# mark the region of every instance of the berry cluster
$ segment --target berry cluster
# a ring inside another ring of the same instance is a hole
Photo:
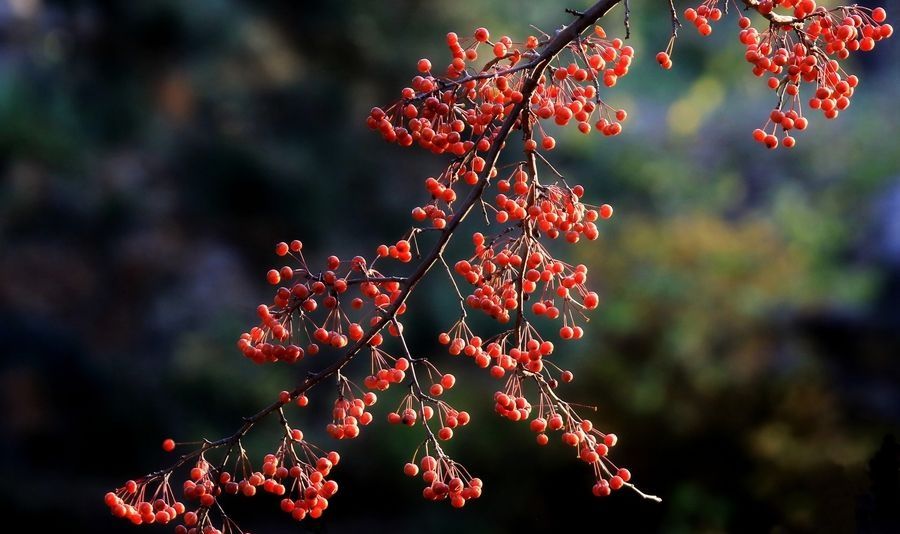
[[[366,392],[359,398],[354,398],[348,379],[342,379],[342,392],[335,401],[332,413],[333,421],[327,425],[326,430],[330,436],[336,439],[352,439],[359,435],[359,426],[366,426],[372,422],[373,416],[371,412],[365,412],[366,408],[375,404],[377,397],[374,392]]]
[[[699,34],[706,37],[712,33],[712,28],[711,23],[721,20],[723,14],[722,10],[717,7],[719,0],[705,0],[696,8],[687,8],[684,12],[684,18],[695,26]]]
[[[223,489],[230,489],[227,485],[224,488],[216,483],[211,472],[211,465],[206,460],[202,455],[190,472],[190,478],[184,481],[183,488],[183,492],[186,499],[193,502],[198,502],[201,507],[208,508],[212,506],[216,501],[217,497],[222,493]],[[230,481],[230,474],[223,473],[220,478],[220,482],[224,480],[223,484]]]
[[[632,475],[628,469],[618,467],[608,458],[609,450],[618,443],[617,435],[603,433],[596,429],[590,420],[580,418],[571,406],[553,393],[553,384],[541,383],[540,390],[539,414],[528,423],[530,428],[536,435],[536,442],[543,447],[549,443],[548,431],[561,432],[561,440],[565,445],[575,448],[579,459],[592,466],[597,481],[591,490],[595,496],[602,497],[629,484]],[[495,396],[499,402],[522,404],[519,397],[514,399],[509,393],[498,392]],[[530,407],[525,403],[526,408],[518,409],[518,415],[506,416],[510,420],[527,420],[531,412]],[[507,391],[513,391],[521,386],[514,383],[507,386]]]
[[[552,319],[563,318],[564,324],[560,332],[561,339],[580,339],[580,328],[575,330],[575,314],[585,309],[595,309],[599,303],[599,296],[586,288],[587,268],[583,265],[572,266],[552,257],[547,249],[531,236],[523,235],[513,239],[502,233],[487,240],[482,233],[474,233],[475,254],[468,260],[461,260],[455,264],[455,271],[476,288],[465,300],[467,306],[473,309],[480,309],[502,323],[509,322],[510,312],[520,306],[517,291],[520,286],[525,295],[539,294],[540,298],[532,304],[531,310],[534,314]],[[450,344],[451,338],[458,354],[461,336],[440,336],[442,344]],[[527,259],[523,260],[521,251],[525,252]],[[571,237],[570,242],[578,241]]]
[[[833,119],[849,106],[859,79],[845,72],[839,62],[848,57],[852,51],[872,51],[876,42],[892,35],[892,26],[884,23],[886,15],[882,7],[872,10],[856,6],[831,10],[816,5],[813,0],[785,0],[778,6],[793,10],[793,16],[776,16],[766,31],[760,32],[752,27],[750,19],[743,17],[739,20],[741,42],[746,46],[746,58],[757,76],[769,75],[767,86],[778,94],[778,103],[764,127],[753,131],[754,139],[769,148],[776,148],[779,144],[777,133],[781,133],[781,144],[789,149],[796,144],[789,132],[805,129],[808,123],[802,112],[799,89],[802,83],[813,84],[816,88],[808,103],[809,109],[820,109],[826,119]],[[757,11],[773,18],[771,3],[760,3]]]
[[[815,90],[808,103],[810,109],[821,110],[826,119],[834,119],[847,108],[859,81],[858,77],[846,73],[839,63],[853,52],[873,50],[877,42],[892,36],[893,27],[886,23],[886,12],[882,7],[872,9],[855,5],[830,9],[817,5],[816,0],[741,0],[765,19],[768,27],[760,32],[749,17],[741,16],[738,20],[740,42],[746,47],[745,58],[753,67],[753,73],[759,77],[768,75],[767,86],[777,93],[778,101],[764,126],[753,131],[753,139],[771,149],[781,146],[791,148],[797,143],[791,132],[804,130],[809,124],[803,114],[799,89],[803,83],[814,84]],[[697,7],[684,10],[684,18],[696,26],[701,35],[707,36],[713,31],[709,23],[721,20],[722,10],[717,7],[723,0],[705,0]],[[656,57],[662,68],[671,68],[670,56],[675,33],[667,49]]]
[[[414,389],[403,398],[397,410],[389,413],[387,417],[388,423],[396,425],[401,424],[408,426],[414,426],[421,416],[423,424],[428,425],[436,416],[440,426],[436,437],[443,441],[451,440],[454,435],[454,430],[459,427],[466,426],[470,420],[469,412],[457,410],[447,403],[429,396]],[[431,390],[432,395],[437,391],[442,392],[445,386],[453,383],[452,375],[443,375],[451,379],[444,378],[432,385]],[[429,427],[427,432],[431,432]]]
[[[267,454],[263,459],[261,470],[255,471],[251,468],[249,460],[242,448],[234,469],[243,473],[243,478],[236,483],[229,471],[221,471],[218,479],[224,493],[232,495],[255,496],[259,490],[269,494],[281,497],[280,508],[294,519],[300,521],[307,517],[319,518],[328,505],[328,500],[337,492],[338,486],[336,482],[327,478],[331,471],[340,461],[340,455],[336,452],[321,453],[313,446],[304,440],[302,431],[286,427],[284,439],[275,453]]]
[[[438,449],[436,458],[430,454],[422,457],[418,466],[415,462],[415,458],[404,466],[404,472],[407,476],[414,477],[418,475],[421,467],[421,476],[426,485],[423,491],[423,496],[426,500],[437,501],[449,499],[452,506],[459,509],[464,506],[468,500],[476,499],[481,496],[483,484],[481,479],[471,476],[463,467],[446,456]]]
[[[509,380],[507,388],[507,392],[497,391],[494,396],[496,413],[501,416],[511,421],[518,421],[525,420],[529,417],[532,410],[532,406],[525,396],[522,395],[521,384],[520,380]]]
[[[383,391],[387,390],[391,384],[402,383],[406,376],[406,372],[409,368],[409,361],[405,358],[394,358],[379,348],[373,346],[371,352],[371,361],[372,373],[365,377],[363,384],[368,389]],[[393,364],[389,363],[393,360]]]
[[[562,235],[570,243],[577,243],[582,236],[592,241],[600,235],[595,223],[599,219],[609,219],[614,211],[609,204],[594,206],[582,203],[581,198],[584,194],[584,188],[579,185],[572,187],[556,184],[545,186],[536,186],[533,192],[527,191],[523,194],[516,190],[517,196],[513,201],[503,194],[506,185],[502,181],[497,184],[501,192],[496,201],[498,205],[502,203],[508,214],[510,209],[515,210],[517,220],[526,216],[518,210],[527,207],[527,218],[534,223],[534,227],[552,240]],[[534,198],[529,204],[528,195]]]
[[[122,487],[105,495],[105,502],[114,516],[125,519],[136,525],[157,523],[166,524],[173,521],[179,516],[185,513],[185,505],[176,499],[166,476],[159,480],[134,481],[130,480]],[[151,485],[155,485],[151,492]]]
[[[437,154],[448,152],[458,157],[469,156],[475,151],[486,152],[491,145],[492,137],[513,106],[523,101],[523,87],[529,70],[543,61],[542,46],[548,42],[532,35],[519,44],[506,36],[491,42],[489,30],[478,28],[473,39],[462,39],[455,33],[447,34],[447,43],[453,59],[440,76],[433,74],[431,60],[423,59],[418,62],[419,74],[412,79],[410,86],[401,90],[401,99],[385,109],[374,107],[367,120],[369,127],[380,132],[385,140],[405,146],[416,144]],[[580,38],[568,46],[569,57],[554,67],[549,75],[542,76],[529,102],[529,108],[536,116],[563,126],[574,120],[582,133],[591,132],[592,117],[597,113],[596,129],[607,136],[619,134],[625,116],[602,102],[599,97],[600,83],[609,88],[616,85],[618,78],[627,75],[635,52],[619,39],[608,40],[602,27],[595,26],[593,35]],[[473,160],[472,165],[460,165],[456,170],[457,177],[467,176],[470,181],[481,170]],[[469,65],[479,59],[479,47],[490,47],[489,60],[479,69]],[[541,142],[543,148],[549,150],[555,147],[555,139],[545,134]],[[414,217],[422,220],[429,215],[424,207],[414,210]]]
[[[275,251],[278,256],[291,256],[300,264],[299,268],[286,266],[268,271],[267,280],[272,285],[292,283],[278,287],[271,305],[260,304],[257,308],[261,323],[239,337],[238,347],[246,357],[257,363],[281,361],[294,364],[307,356],[315,356],[323,346],[339,349],[346,347],[349,343],[361,341],[365,333],[362,323],[351,319],[347,313],[370,314],[369,325],[377,324],[381,318],[370,313],[389,306],[399,292],[399,279],[382,277],[378,270],[368,267],[365,259],[358,255],[349,261],[342,261],[336,256],[327,257],[325,270],[318,273],[311,271],[302,255],[302,242],[295,240],[289,245],[283,242],[276,245]],[[409,242],[402,240],[391,247],[384,246],[385,254],[378,250],[379,256],[391,256],[402,261],[410,261]],[[383,340],[379,332],[366,341],[373,347],[380,345]],[[404,306],[398,312],[398,316],[406,310]],[[366,310],[367,301],[372,305]]]
[[[304,440],[303,431],[289,427],[284,421],[285,435],[275,453],[265,455],[260,470],[254,470],[245,451],[238,441],[233,443],[220,463],[215,466],[205,458],[205,451],[215,445],[207,442],[202,448],[182,487],[184,502],[178,501],[169,483],[171,471],[152,475],[137,481],[128,481],[124,486],[106,494],[105,501],[114,516],[124,518],[135,524],[168,524],[181,517],[180,524],[175,527],[176,534],[214,534],[232,531],[236,526],[230,518],[221,512],[223,523],[222,529],[214,527],[210,511],[216,508],[221,511],[218,501],[224,495],[254,496],[260,491],[282,497],[281,509],[291,514],[294,519],[301,520],[307,516],[319,518],[328,504],[328,499],[337,492],[337,483],[326,478],[340,459],[338,452],[318,453],[316,448]],[[242,473],[238,481],[225,466],[236,447],[238,451],[233,473]],[[165,439],[162,448],[167,452],[174,450],[174,440]],[[180,465],[193,455],[183,456],[176,466]]]
[[[280,503],[281,510],[291,515],[294,520],[301,521],[307,517],[318,518],[328,506],[329,500],[338,490],[338,483],[327,478],[331,470],[340,460],[340,456],[333,451],[319,457],[309,446],[304,446],[307,460],[301,460],[294,452],[289,458],[294,461],[292,467],[277,466],[280,459],[273,456],[267,456],[270,475],[273,487],[281,489],[286,487],[284,481],[289,480],[288,490],[273,493],[284,496]],[[274,472],[270,471],[274,467]]]
[[[400,239],[395,244],[389,246],[385,244],[379,245],[376,250],[377,256],[380,257],[389,257],[405,263],[411,261],[413,256],[410,243],[407,239]]]

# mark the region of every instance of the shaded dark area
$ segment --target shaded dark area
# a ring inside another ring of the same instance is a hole
[[[129,532],[135,529],[108,515],[103,493],[172,460],[158,448],[164,436],[186,441],[230,435],[240,419],[296,383],[310,367],[253,366],[233,345],[270,292],[264,280],[274,242],[302,238],[310,259],[360,254],[396,238],[409,226],[408,212],[425,193],[421,181],[442,169],[442,160],[385,144],[364,127],[369,108],[394,99],[422,56],[445,62],[444,35],[485,26],[500,35],[525,36],[533,22],[547,31],[566,21],[565,5],[552,2],[249,2],[218,0],[124,2],[13,0],[0,3],[0,343],[1,511],[48,530]],[[900,432],[900,135],[892,114],[900,95],[897,42],[886,42],[851,65],[862,81],[852,106],[834,122],[815,117],[792,151],[765,152],[749,139],[774,99],[744,63],[733,20],[721,22],[709,40],[686,28],[676,47],[674,70],[661,72],[652,57],[669,39],[666,9],[634,4],[632,42],[638,57],[631,74],[602,96],[630,113],[623,135],[613,139],[560,131],[552,160],[571,183],[583,183],[591,200],[616,206],[600,240],[559,251],[589,265],[603,303],[587,327],[587,338],[559,355],[578,378],[565,389],[566,398],[597,406],[596,424],[621,436],[616,455],[643,488],[664,498],[659,506],[626,492],[601,501],[590,495],[591,473],[560,446],[538,448],[527,426],[497,419],[492,412],[494,381],[465,362],[446,360],[461,382],[447,400],[473,413],[473,421],[447,449],[486,482],[484,497],[461,510],[422,501],[420,482],[404,478],[401,468],[419,441],[419,429],[389,428],[382,422],[402,394],[388,391],[375,408],[376,422],[356,440],[336,445],[344,459],[334,474],[341,488],[322,520],[295,525],[270,497],[228,500],[235,517],[254,532],[454,531],[494,532],[572,529],[586,518],[599,529],[645,532],[899,532],[898,436]],[[415,352],[439,354],[435,336],[455,320],[454,299],[444,277],[435,272],[423,285],[408,327]],[[322,394],[308,411],[289,413],[316,443],[330,444],[315,413],[330,401]],[[273,422],[247,443],[259,459],[275,445]],[[605,24],[610,35],[622,34],[620,12]],[[473,219],[463,233],[482,229]],[[460,245],[449,256],[469,253]]]

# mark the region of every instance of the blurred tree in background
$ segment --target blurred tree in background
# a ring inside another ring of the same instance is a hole
[[[499,33],[525,35],[530,21],[562,24],[576,3],[485,1],[298,2],[5,0],[0,5],[0,302],[2,437],[0,510],[35,524],[108,532],[130,529],[109,518],[101,497],[108,487],[160,464],[162,437],[217,437],[298,377],[287,367],[257,368],[234,349],[235,338],[267,294],[263,277],[274,241],[298,237],[310,251],[357,253],[404,231],[421,179],[441,166],[432,158],[383,144],[363,123],[370,106],[391,100],[421,57],[445,57],[443,34],[485,26]],[[631,75],[607,94],[612,105],[629,108],[628,128],[615,140],[560,130],[556,164],[571,181],[585,183],[617,212],[599,241],[577,246],[578,257],[600,276],[603,302],[585,341],[569,348],[564,363],[580,371],[569,398],[599,403],[596,419],[623,438],[618,452],[647,489],[664,497],[662,506],[626,494],[598,502],[587,489],[589,476],[561,448],[537,449],[527,428],[493,419],[491,396],[449,397],[473,414],[473,428],[450,447],[488,482],[484,498],[460,512],[422,502],[400,470],[415,438],[401,429],[369,433],[340,449],[349,468],[340,470],[341,492],[324,520],[299,527],[257,502],[235,512],[265,532],[357,529],[491,532],[562,528],[587,518],[599,527],[672,532],[894,532],[900,530],[896,435],[900,430],[900,159],[895,111],[900,92],[896,39],[856,65],[862,80],[852,111],[829,123],[817,117],[794,150],[764,151],[749,138],[774,97],[751,76],[733,32],[724,28],[704,43],[689,31],[677,43],[674,70],[661,72],[651,55],[668,40],[668,13],[658,6],[634,1],[632,44],[639,52]],[[422,293],[439,299],[418,309],[415,345],[437,351],[434,338],[454,300],[427,285]],[[400,508],[384,510],[378,495],[396,492]],[[608,31],[622,33],[611,18]]]

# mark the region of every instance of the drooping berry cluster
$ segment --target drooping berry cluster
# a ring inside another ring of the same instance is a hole
[[[537,444],[545,447],[549,442],[548,432],[560,432],[561,441],[566,445],[575,448],[579,459],[592,466],[596,479],[592,491],[594,495],[600,497],[607,496],[613,491],[630,484],[631,474],[628,469],[617,467],[608,456],[610,449],[618,443],[616,434],[599,432],[590,420],[579,417],[570,404],[560,399],[553,391],[555,384],[539,380],[539,399],[537,416],[530,420],[529,427],[536,435]],[[500,415],[512,421],[527,421],[532,413],[532,406],[522,394],[521,378],[515,376],[508,379],[505,390],[495,393],[496,410]],[[570,381],[572,376],[570,372],[563,372],[563,381]]]
[[[741,16],[738,20],[740,42],[746,46],[745,58],[753,67],[753,73],[759,77],[768,75],[767,86],[778,94],[777,104],[763,127],[753,131],[753,139],[772,150],[780,145],[791,148],[797,143],[791,132],[805,130],[809,123],[803,114],[800,96],[801,85],[805,83],[815,86],[812,97],[808,101],[809,108],[821,110],[826,119],[834,119],[847,108],[859,82],[858,76],[846,73],[839,61],[847,59],[852,52],[873,50],[877,42],[892,36],[894,28],[885,22],[887,15],[883,8],[872,9],[855,5],[830,9],[817,5],[816,0],[741,0],[746,7],[755,11],[765,19],[767,26],[764,30],[756,29],[748,16]],[[685,9],[684,18],[695,25],[701,35],[707,36],[712,32],[711,23],[722,19],[722,11],[718,6],[727,0],[704,0],[698,7]],[[673,20],[673,36],[666,51],[657,54],[657,60],[663,68],[671,68],[671,52],[675,37]]]
[[[307,517],[319,518],[328,506],[328,501],[338,490],[337,481],[326,479],[332,469],[340,460],[339,454],[333,451],[320,457],[307,446],[303,448],[308,460],[303,460],[294,453],[286,456],[289,462],[293,462],[290,468],[284,467],[285,456],[270,455],[266,457],[264,472],[269,478],[263,482],[264,488],[267,483],[276,490],[270,493],[284,496],[280,503],[281,510],[291,515],[294,520],[301,521]]]
[[[173,521],[179,516],[185,513],[185,505],[176,499],[166,476],[156,480],[136,481],[130,480],[122,487],[105,495],[105,502],[114,516],[126,519],[135,525],[156,523],[167,524]]]
[[[466,426],[470,420],[469,412],[458,410],[446,402],[437,398],[455,385],[455,377],[451,374],[445,374],[441,375],[431,363],[423,360],[421,365],[434,370],[438,378],[432,382],[427,394],[419,389],[418,380],[411,388],[410,393],[403,397],[397,410],[390,412],[387,417],[388,423],[396,425],[414,426],[419,419],[427,427],[426,431],[430,433],[431,429],[427,424],[437,416],[439,427],[436,437],[445,442],[453,437],[455,428]]]
[[[237,438],[230,438],[214,442],[205,442],[199,450],[181,457],[174,467],[184,465],[189,459],[197,457],[182,485],[184,501],[178,501],[169,483],[173,469],[150,475],[142,479],[129,481],[122,487],[106,495],[105,501],[114,516],[124,518],[134,524],[169,524],[181,518],[175,529],[176,534],[220,534],[240,531],[231,518],[226,515],[219,502],[224,495],[254,496],[260,491],[282,497],[281,509],[298,521],[308,517],[318,518],[328,506],[328,499],[337,492],[337,483],[327,478],[331,470],[340,460],[340,455],[334,451],[324,453],[305,440],[302,430],[289,427],[281,410],[284,435],[276,451],[264,456],[260,470],[253,469],[250,459]],[[221,445],[229,445],[223,458],[216,465],[207,460],[206,452]],[[163,451],[172,452],[177,445],[171,438],[162,442]],[[212,512],[216,512],[222,522],[221,527],[214,526]],[[233,471],[227,468],[234,452]],[[297,399],[299,405],[305,405],[304,396]]]
[[[473,237],[476,253],[469,259],[456,262],[455,271],[476,288],[465,300],[468,307],[484,311],[495,319],[503,323],[510,321],[510,311],[519,308],[518,290],[520,286],[525,295],[539,294],[540,298],[532,304],[531,310],[534,314],[552,319],[563,318],[564,325],[559,335],[564,339],[573,339],[570,325],[575,323],[574,310],[595,309],[599,303],[599,296],[586,288],[587,267],[583,265],[572,266],[553,258],[547,249],[531,236],[522,236],[512,239],[502,233],[487,240],[483,234],[477,232]],[[450,337],[441,339],[449,343]],[[577,242],[576,233],[575,238],[568,241]],[[527,258],[521,257],[524,251]]]
[[[272,304],[260,304],[257,309],[261,323],[239,337],[238,346],[245,356],[257,363],[281,361],[294,364],[307,356],[315,356],[324,345],[339,349],[362,339],[365,332],[363,325],[350,317],[351,313],[364,317],[369,314],[369,326],[379,323],[380,318],[371,312],[389,306],[398,293],[400,285],[396,279],[382,277],[378,271],[367,266],[367,262],[361,255],[344,262],[334,255],[327,258],[325,270],[318,273],[311,271],[302,255],[302,242],[295,240],[289,245],[283,242],[276,245],[276,255],[290,256],[299,263],[299,267],[286,266],[268,271],[267,280],[272,285],[286,284],[277,288]],[[408,261],[409,243],[404,240],[391,247],[398,260]],[[382,344],[382,335],[377,332],[367,343],[373,347]],[[398,311],[398,316],[405,311],[405,307]]]
[[[887,14],[880,7],[873,10],[856,6],[831,10],[816,5],[813,0],[785,0],[778,6],[793,10],[793,16],[777,16],[762,33],[752,27],[748,18],[742,17],[738,23],[741,27],[740,40],[747,48],[745,58],[754,66],[753,71],[756,76],[770,75],[766,83],[778,96],[778,103],[763,128],[754,131],[753,138],[771,149],[779,145],[777,133],[781,133],[781,144],[789,149],[796,144],[790,134],[792,130],[804,130],[809,123],[803,115],[799,89],[803,83],[812,84],[816,89],[808,102],[809,108],[821,110],[825,119],[833,119],[849,106],[859,81],[858,76],[847,74],[841,66],[840,61],[848,58],[851,52],[872,50],[876,42],[892,35],[892,27],[884,22]],[[772,17],[771,3],[760,3],[757,10]]]
[[[433,501],[448,500],[454,508],[462,508],[468,500],[478,499],[481,495],[483,484],[481,479],[472,476],[460,465],[444,455],[439,449],[435,457],[427,454],[422,457],[419,466],[415,462],[415,458],[404,466],[404,472],[407,476],[414,477],[418,475],[421,467],[421,476],[426,485],[422,492],[425,499]]]
[[[712,33],[712,28],[711,23],[721,20],[723,14],[722,10],[717,7],[719,0],[705,0],[696,8],[687,8],[684,13],[684,18],[694,25],[700,35],[707,36]]]
[[[376,394],[372,392],[364,392],[361,397],[355,397],[353,391],[353,385],[346,377],[341,377],[340,393],[334,404],[332,412],[332,422],[327,425],[326,430],[329,435],[336,439],[352,439],[357,437],[360,431],[359,427],[369,425],[373,419],[372,413],[365,411],[367,407],[373,406],[377,400]]]
[[[434,75],[431,60],[421,59],[418,64],[420,74],[413,78],[410,86],[401,91],[401,99],[385,109],[374,107],[367,120],[369,127],[380,132],[387,141],[406,146],[418,145],[435,153],[448,152],[459,157],[471,155],[472,151],[486,152],[491,144],[492,137],[511,109],[523,100],[523,87],[530,69],[542,61],[541,48],[547,41],[531,35],[521,44],[505,36],[493,42],[487,29],[478,28],[473,39],[462,39],[454,33],[447,34],[447,43],[453,59],[441,75]],[[599,97],[600,83],[609,88],[617,84],[618,78],[627,76],[635,51],[618,39],[608,40],[602,27],[596,25],[593,35],[580,38],[568,46],[568,56],[540,80],[527,107],[537,116],[563,126],[574,120],[582,133],[591,132],[594,114],[598,117],[593,126],[604,135],[618,135],[625,114],[606,105]],[[489,59],[479,69],[471,65],[479,59],[479,47],[490,47]],[[474,160],[472,166],[462,165],[455,172],[460,176],[481,171]],[[555,145],[555,138],[544,134],[540,145],[550,151]],[[413,215],[422,218],[428,216],[423,209]]]
[[[235,473],[240,473],[241,479],[237,482],[231,472],[219,468],[218,483],[225,494],[252,497],[259,491],[282,497],[280,504],[282,510],[299,522],[307,517],[319,518],[328,505],[328,501],[338,490],[337,483],[327,478],[331,471],[340,461],[340,455],[334,451],[324,453],[305,440],[302,430],[285,426],[285,436],[277,450],[264,456],[260,470],[254,470],[245,451],[241,448],[235,463]],[[199,479],[209,486],[208,477]]]
[[[416,393],[411,393],[403,398],[398,409],[388,414],[387,421],[391,424],[402,424],[408,426],[414,426],[421,415],[422,420],[426,422],[432,420],[436,414],[441,425],[437,436],[444,441],[451,439],[455,428],[467,425],[470,420],[468,412],[456,410],[450,405],[443,401],[437,400],[432,401],[437,408],[437,412],[431,405],[423,404],[419,411],[413,406],[418,402]]]
[[[559,184],[543,185],[530,183],[528,173],[520,167],[507,179],[498,181],[497,186],[500,193],[495,197],[496,219],[498,223],[516,222],[527,219],[535,224],[536,228],[553,240],[563,234],[568,242],[575,243],[583,236],[590,240],[596,239],[600,234],[595,223],[600,218],[607,219],[611,217],[613,211],[611,205],[593,206],[582,203],[581,198],[584,194],[584,188],[579,185],[571,187]]]

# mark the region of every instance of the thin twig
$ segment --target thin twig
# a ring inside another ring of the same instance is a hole
[[[672,39],[677,38],[678,34],[678,29],[682,26],[678,17],[676,9],[674,4],[674,0],[669,0],[669,9],[671,21],[672,29]]]
[[[631,13],[630,2],[629,0],[624,0],[624,25],[626,33],[625,38],[626,40],[630,38],[631,31],[630,20]]]
[[[467,314],[465,307],[465,300],[453,275],[452,271],[442,255],[439,256],[439,257],[446,270],[446,271],[451,282],[457,295],[462,317],[464,319],[466,318]]]

